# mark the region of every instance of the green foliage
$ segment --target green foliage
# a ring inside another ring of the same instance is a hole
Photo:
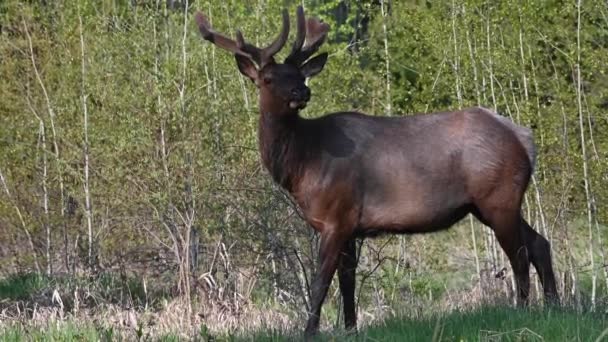
[[[436,280],[429,277],[421,276],[417,276],[412,282],[411,286],[412,294],[418,296],[428,296],[429,299],[438,297],[438,295],[442,293],[444,289],[443,286],[445,283]]]
[[[206,325],[202,324],[200,327],[199,334],[198,338],[202,341],[205,342],[212,340],[212,337]]]
[[[29,299],[31,295],[39,291],[44,288],[48,288],[50,283],[50,279],[42,275],[31,273],[27,274],[23,274],[11,275],[10,277],[0,280],[0,298],[15,300],[22,300]]]
[[[0,298],[16,301],[23,301],[27,303],[34,303],[44,306],[56,305],[53,298],[55,290],[68,310],[72,310],[74,293],[78,291],[82,306],[93,306],[99,303],[113,303],[141,308],[148,304],[155,304],[169,295],[153,285],[146,292],[141,281],[136,278],[107,273],[102,273],[95,277],[48,276],[31,273],[10,276],[0,280]],[[148,297],[154,298],[154,303],[148,303]]]

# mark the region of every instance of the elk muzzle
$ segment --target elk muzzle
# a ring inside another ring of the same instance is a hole
[[[289,107],[292,109],[302,109],[306,107],[308,101],[310,100],[311,92],[309,88],[305,86],[301,87],[292,89],[291,94],[291,98],[289,102]]]

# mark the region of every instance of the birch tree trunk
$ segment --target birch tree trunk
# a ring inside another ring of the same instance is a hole
[[[92,222],[92,213],[90,189],[89,174],[89,140],[88,136],[89,132],[88,127],[89,116],[87,104],[86,81],[86,72],[85,49],[82,17],[79,16],[79,30],[81,53],[81,96],[83,115],[83,130],[84,138],[83,147],[84,169],[84,180],[83,187],[85,199],[85,214],[87,227],[88,243],[88,266],[91,270],[94,265],[94,242]]]
[[[597,272],[595,267],[594,252],[593,216],[591,203],[592,199],[590,184],[587,154],[586,148],[585,127],[583,117],[582,94],[581,65],[580,67],[581,59],[580,32],[581,30],[581,10],[582,2],[579,0],[577,2],[577,20],[576,43],[576,53],[577,57],[575,69],[576,73],[576,93],[581,145],[581,154],[583,169],[583,176],[585,195],[586,199],[589,239],[588,251],[591,268],[591,279],[592,281],[591,304],[593,310],[596,304],[597,286]]]

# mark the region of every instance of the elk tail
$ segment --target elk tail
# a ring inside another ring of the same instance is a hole
[[[514,132],[517,138],[524,148],[529,159],[532,170],[535,170],[536,158],[537,153],[532,130],[528,128],[518,125],[512,121],[508,118],[500,115],[490,110],[498,120]]]

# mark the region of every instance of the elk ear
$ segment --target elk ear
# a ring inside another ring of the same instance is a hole
[[[325,64],[327,63],[328,53],[325,52],[318,55],[311,59],[303,65],[300,69],[303,75],[307,78],[313,77],[323,70]]]
[[[247,57],[236,54],[235,55],[235,56],[239,70],[241,73],[249,78],[255,83],[257,84],[258,75],[258,71],[256,67],[252,61]]]

